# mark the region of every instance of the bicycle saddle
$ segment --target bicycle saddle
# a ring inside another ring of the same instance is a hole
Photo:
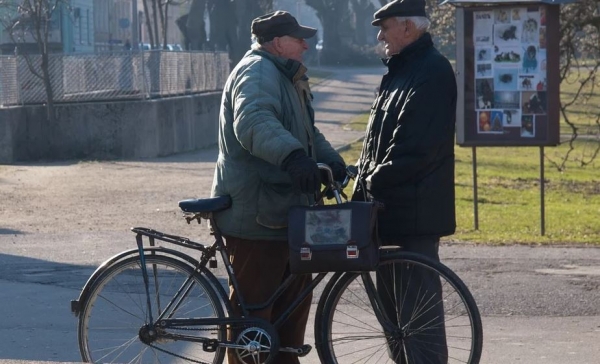
[[[231,206],[231,197],[228,195],[224,196],[221,196],[209,198],[197,199],[190,199],[179,201],[179,206],[184,212],[195,213],[204,213],[221,211],[226,209]]]

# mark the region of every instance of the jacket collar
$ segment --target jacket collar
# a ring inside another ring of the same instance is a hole
[[[294,83],[301,79],[307,78],[306,74],[307,68],[300,62],[290,59],[280,57],[266,51],[260,50],[251,50],[245,55],[257,55],[261,57],[266,58],[273,62],[278,69],[289,79]]]
[[[424,50],[433,46],[433,42],[430,33],[425,32],[421,37],[406,47],[400,52],[388,58],[381,60],[388,68],[393,68],[414,57],[419,54]]]

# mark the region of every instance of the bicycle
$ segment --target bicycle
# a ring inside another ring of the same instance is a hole
[[[98,267],[84,286],[77,300],[71,301],[71,310],[78,318],[78,341],[83,362],[165,362],[223,363],[226,348],[235,350],[243,363],[270,363],[277,352],[291,352],[303,357],[310,352],[312,346],[280,347],[276,329],[295,308],[330,272],[321,272],[274,324],[250,317],[248,311],[262,308],[274,301],[291,281],[289,277],[266,303],[252,306],[245,304],[241,296],[239,302],[243,315],[239,317],[232,316],[230,303],[221,282],[209,269],[216,268],[219,253],[226,269],[227,277],[233,286],[237,285],[224,244],[223,238],[213,218],[213,213],[226,209],[232,204],[229,196],[179,201],[188,223],[209,220],[214,241],[209,247],[186,238],[140,227],[132,228],[138,247],[113,256]],[[482,325],[478,309],[470,292],[457,275],[444,265],[417,254],[405,252],[398,248],[381,248],[378,274],[394,271],[400,272],[406,285],[396,285],[392,292],[375,288],[376,272],[338,272],[331,275],[318,302],[315,318],[315,344],[321,363],[430,363],[425,358],[437,353],[442,362],[475,364],[479,362],[482,348]],[[331,191],[337,203],[342,203],[343,189],[356,174],[356,170],[348,169],[348,175],[342,183],[334,182],[329,166],[320,164],[330,178],[323,192]],[[427,271],[439,277],[443,292],[441,296],[411,277],[418,270]],[[382,299],[386,294],[393,298],[397,318],[390,319],[382,309]],[[446,334],[447,346],[438,348],[422,339],[441,331]],[[198,251],[199,260],[176,249],[157,245],[157,241]],[[413,306],[404,303],[407,294],[414,296]],[[436,310],[444,310],[432,319],[426,317]],[[228,329],[237,331],[236,337],[228,338]]]

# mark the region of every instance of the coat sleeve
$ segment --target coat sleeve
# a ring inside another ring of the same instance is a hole
[[[279,82],[283,82],[275,66],[269,62],[259,61],[242,70],[236,80],[232,90],[233,115],[234,119],[233,126],[234,132],[241,145],[253,155],[279,167],[285,158],[294,150],[304,148],[299,140],[286,130],[279,119],[282,114],[281,93]]]
[[[442,68],[443,72],[439,69],[436,73],[431,73],[409,90],[398,116],[398,121],[392,136],[392,141],[381,164],[377,166],[373,173],[368,180],[372,190],[390,188],[407,182],[427,172],[427,168],[432,168],[432,163],[444,152],[443,147],[449,144],[453,146],[456,108],[456,84],[454,75],[451,69]]]
[[[315,125],[314,130],[314,143],[315,151],[317,158],[317,162],[322,163],[330,164],[333,162],[339,162],[344,163],[343,159],[337,151],[331,146],[330,142],[326,140],[325,136],[324,136]]]

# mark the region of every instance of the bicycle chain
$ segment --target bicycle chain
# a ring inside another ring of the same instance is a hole
[[[196,363],[203,364],[209,364],[211,363],[196,360],[171,352],[167,350],[163,349],[151,344],[145,344],[152,348],[170,355],[180,358],[184,360],[189,361]]]
[[[177,357],[181,359],[200,364],[212,364],[210,363],[201,361],[190,358],[184,356],[170,351],[159,347],[152,344],[145,344],[152,348],[167,354]],[[219,330],[219,327],[205,328],[201,328],[181,327],[176,328],[172,328],[172,330],[195,331],[202,331]],[[242,329],[240,328],[252,327],[247,325],[237,325],[232,327]]]

